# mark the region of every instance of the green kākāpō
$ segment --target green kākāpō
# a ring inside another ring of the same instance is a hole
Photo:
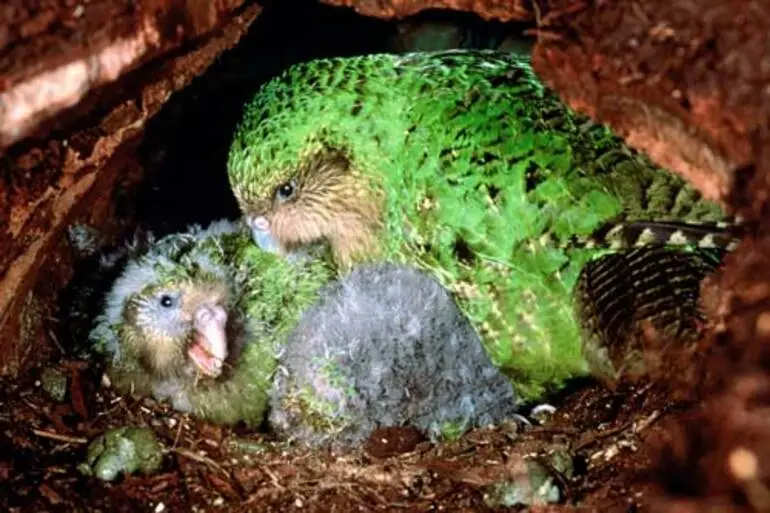
[[[263,86],[246,108],[229,153],[230,184],[258,244],[284,255],[317,242],[326,246],[340,271],[345,272],[358,262],[383,260],[412,263],[433,273],[451,291],[480,334],[492,357],[513,379],[517,390],[526,400],[589,370],[580,345],[607,344],[606,335],[630,331],[616,328],[618,321],[633,329],[646,319],[659,326],[668,321],[652,306],[643,320],[632,312],[644,310],[633,302],[668,293],[664,286],[652,296],[643,294],[644,282],[635,284],[631,310],[621,310],[611,329],[597,312],[583,302],[600,300],[590,294],[575,295],[587,263],[644,246],[676,247],[695,255],[680,270],[712,269],[710,252],[700,263],[700,253],[731,244],[724,212],[677,177],[628,147],[607,129],[570,110],[537,78],[527,57],[495,51],[459,50],[398,55],[385,54],[318,60],[295,65]],[[677,310],[687,333],[697,307]],[[621,286],[603,278],[605,295]],[[592,264],[593,281],[601,269]]]
[[[154,242],[148,251],[139,252],[130,259],[106,296],[103,313],[98,317],[89,337],[95,348],[109,357],[107,375],[119,393],[134,393],[169,401],[173,408],[214,422],[231,424],[241,421],[255,427],[263,421],[279,347],[305,309],[316,300],[318,289],[332,277],[332,270],[319,260],[292,261],[262,250],[252,243],[249,231],[243,224],[219,221],[204,229],[195,225],[183,233],[169,235]]]

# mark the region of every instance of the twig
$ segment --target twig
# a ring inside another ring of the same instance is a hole
[[[287,491],[286,487],[283,486],[279,481],[276,475],[266,466],[261,469],[263,470],[268,476],[274,486],[283,491]]]
[[[181,434],[182,428],[184,423],[183,421],[179,421],[179,423],[175,436],[172,448],[176,448],[178,444]]]
[[[366,507],[371,505],[371,501],[368,501],[358,493],[355,488],[360,488],[360,490],[371,495],[381,504],[387,505],[390,503],[371,486],[362,486],[358,483],[342,482],[319,482],[317,485],[307,489],[316,492],[315,495],[324,490],[342,490],[351,498],[362,506]]]
[[[565,496],[564,499],[566,503],[571,503],[573,494],[571,484],[564,474],[559,470],[547,458],[540,456],[533,458],[541,465],[547,469],[550,474],[558,483]]]
[[[48,334],[50,338],[54,344],[58,349],[62,355],[65,355],[66,353],[63,347],[58,340],[58,339],[55,334],[54,331],[49,329]]]
[[[553,434],[572,435],[580,433],[582,431],[579,429],[570,427],[562,426],[534,426],[519,434],[523,435],[542,434]]]
[[[646,429],[661,417],[661,414],[659,410],[656,410],[647,417],[637,424],[634,429],[634,433],[637,434]]]
[[[585,440],[577,444],[573,447],[573,451],[578,451],[600,440],[619,433],[624,431],[631,426],[632,422],[627,422],[622,425],[618,427],[611,429],[606,430],[599,433],[595,432]]]
[[[197,454],[191,450],[179,447],[166,449],[168,452],[172,452],[187,458],[207,465],[219,471],[229,479],[230,475],[223,467],[210,458]]]
[[[400,487],[407,486],[415,479],[429,472],[429,468],[396,469],[389,471],[380,465],[373,465],[360,468],[353,467],[346,465],[332,464],[326,467],[326,471],[339,479],[338,475],[347,480],[363,481],[371,484],[382,485],[386,485]]]
[[[86,438],[78,437],[74,437],[53,432],[45,431],[44,430],[32,429],[32,432],[36,435],[40,437],[51,439],[66,443],[81,444],[85,444],[89,442]]]
[[[540,7],[538,4],[538,0],[533,0],[531,4],[535,16],[536,26],[539,28],[542,24],[542,15]]]
[[[288,488],[280,483],[278,478],[275,473],[270,470],[266,465],[260,469],[267,474],[270,479],[271,483],[277,488],[283,492],[287,492],[304,503],[308,502],[306,497],[293,488]],[[294,484],[296,485],[296,481]]]

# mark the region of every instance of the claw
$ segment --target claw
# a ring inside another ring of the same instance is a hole
[[[529,416],[533,419],[537,420],[541,424],[545,423],[557,410],[555,407],[547,403],[543,403],[536,406],[531,410]]]
[[[524,416],[520,414],[516,413],[512,415],[513,419],[513,420],[518,422],[523,425],[528,426],[532,426],[532,423]]]
[[[517,413],[512,415],[511,420],[527,427],[533,427],[533,420],[539,424],[543,424],[548,418],[556,412],[556,408],[550,404],[544,403],[538,405],[531,409],[528,416],[526,416]]]

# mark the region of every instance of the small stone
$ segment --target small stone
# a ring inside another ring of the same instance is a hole
[[[163,502],[159,502],[154,509],[154,513],[162,513],[165,509],[165,505]]]
[[[495,483],[485,488],[484,499],[485,503],[491,508],[541,505],[560,502],[562,495],[562,491],[559,487],[559,483],[549,469],[538,461],[533,459],[529,459],[524,462],[525,473],[517,473],[515,478]],[[568,478],[572,477],[573,471],[572,456],[563,447],[556,447],[548,454],[544,456],[553,469]]]
[[[64,401],[67,391],[68,380],[66,375],[58,369],[50,368],[45,368],[41,376],[42,389],[54,400],[60,402]]]
[[[121,474],[131,474],[138,472],[145,475],[149,475],[159,470],[162,464],[164,451],[162,446],[152,430],[145,427],[122,427],[110,430],[93,440],[88,446],[86,461],[78,465],[78,470],[85,475],[92,476],[104,481],[111,481],[115,479]]]
[[[521,423],[515,421],[511,419],[504,419],[499,425],[500,431],[505,434],[508,438],[515,439],[518,435],[522,428]]]
[[[67,229],[67,236],[71,246],[80,256],[85,257],[94,254],[99,248],[100,233],[94,227],[84,224],[72,224]]]
[[[763,312],[756,318],[755,325],[757,334],[761,336],[770,336],[770,312]]]
[[[742,447],[740,447],[733,450],[728,457],[728,467],[735,478],[741,481],[749,481],[757,478],[759,470],[759,462],[754,452]]]
[[[537,463],[529,462],[534,464],[528,465],[530,469],[529,479],[524,478],[496,483],[486,487],[484,498],[485,503],[492,508],[541,505],[558,502],[562,496],[559,489],[550,477],[546,478],[547,471]]]

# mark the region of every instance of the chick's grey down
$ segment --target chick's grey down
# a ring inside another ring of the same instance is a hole
[[[281,435],[312,446],[330,445],[337,448],[349,447],[364,440],[378,427],[414,426],[433,438],[441,436],[447,428],[463,431],[472,427],[496,423],[516,413],[516,400],[511,384],[492,363],[473,328],[460,311],[450,293],[428,274],[411,267],[393,264],[367,264],[358,267],[350,274],[322,289],[319,300],[301,316],[297,328],[288,336],[271,392],[269,420],[274,430]]]

